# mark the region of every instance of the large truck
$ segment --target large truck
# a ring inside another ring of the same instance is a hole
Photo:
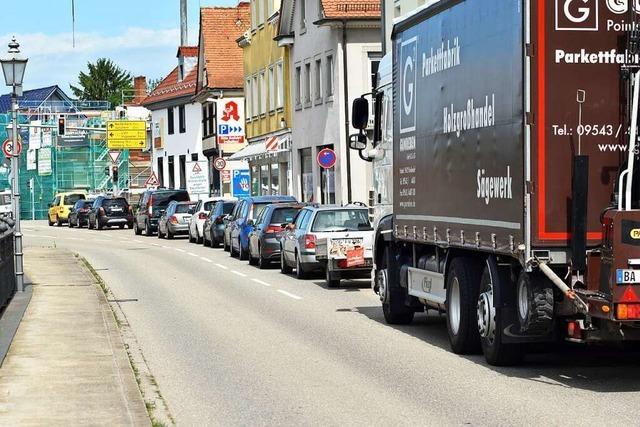
[[[375,211],[374,269],[373,288],[379,294],[387,323],[409,324],[416,313],[432,309],[445,314],[452,351],[461,354],[482,351],[489,365],[517,364],[531,344],[568,340],[579,343],[640,341],[640,180],[637,121],[640,90],[640,8],[635,1],[617,0],[441,0],[395,22],[392,58],[382,60],[379,89],[373,93],[375,125],[372,139],[365,136],[370,108],[366,96],[353,101],[352,125],[361,132],[350,137],[350,147],[374,163],[376,193],[373,198],[383,206]],[[384,183],[393,183],[390,194],[384,194]]]

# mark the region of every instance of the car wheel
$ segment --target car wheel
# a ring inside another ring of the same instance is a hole
[[[189,230],[188,237],[189,243],[196,243],[196,239],[193,236],[190,229]]]
[[[227,244],[226,235],[223,238],[223,249],[225,252],[229,252],[230,250],[230,246]]]
[[[296,254],[296,278],[300,280],[303,280],[307,278],[307,272],[305,271],[303,266],[297,253]]]
[[[251,244],[249,244],[249,249],[248,253],[249,263],[250,265],[255,266],[259,263],[258,262],[257,258],[254,257],[252,252],[251,249]]]
[[[145,221],[144,235],[148,237],[151,237],[153,233],[149,224],[148,221]]]
[[[158,239],[162,239],[163,237],[160,225],[159,224],[158,229],[157,235]]]
[[[129,222],[131,223],[127,223],[127,225],[128,229],[132,229],[133,227],[133,222]]]
[[[91,218],[89,217],[87,217],[87,227],[90,231],[91,230],[93,229],[93,225],[91,221]]]
[[[57,216],[56,222],[59,227],[61,227],[63,225],[63,221],[58,217]]]
[[[134,235],[141,235],[141,231],[138,226],[137,221],[134,221],[133,225]]]
[[[244,261],[249,259],[249,256],[248,251],[244,250],[244,249],[241,241],[239,237],[238,242],[238,256],[240,260]]]
[[[120,226],[119,224],[119,229],[121,229],[121,230],[125,228],[125,224],[121,224]]]
[[[50,226],[54,226],[55,222],[51,220],[51,218],[48,214],[48,225]]]
[[[259,269],[263,269],[263,270],[268,268],[270,264],[271,263],[262,256],[261,247],[259,247],[259,249],[257,261]]]
[[[204,239],[204,229],[203,232],[203,236],[200,236],[198,230],[196,226],[196,236],[195,243],[198,244],[202,244],[202,243]]]
[[[203,235],[202,242],[203,246],[208,247],[212,246],[209,242],[207,238],[206,237],[206,232],[207,231],[203,230]]]
[[[103,228],[103,227],[100,223],[98,218],[96,216],[95,225],[96,230],[102,230]]]
[[[76,224],[77,228],[82,228],[82,226],[81,222],[79,218],[76,219]]]
[[[480,275],[476,270],[472,259],[464,257],[458,257],[451,262],[447,279],[446,298],[446,323],[452,351],[457,354],[470,354],[477,353],[480,348],[480,335],[478,329],[478,320],[477,316],[478,308],[479,283]]]
[[[210,232],[210,247],[213,248],[217,248],[221,245],[220,244],[214,237],[212,232]]]
[[[281,247],[280,264],[280,269],[282,274],[289,274],[293,271],[291,267],[287,265],[284,253],[284,249],[282,248]]]
[[[387,246],[384,250],[380,265],[375,277],[378,291],[382,305],[385,320],[388,324],[397,325],[406,325],[412,322],[415,314],[414,310],[407,306],[404,302],[406,298],[406,291],[398,286],[392,287],[389,278],[388,262],[389,256],[389,249]]]
[[[328,265],[325,268],[327,286],[330,288],[337,288],[339,287],[341,282],[340,278],[336,278],[331,272]]]
[[[73,228],[74,226],[73,221],[72,223],[71,219],[70,218],[68,222],[68,226],[69,228]]]
[[[166,235],[167,239],[171,239],[170,240],[174,239],[175,236],[174,235],[171,231],[170,228],[167,228],[167,232]]]

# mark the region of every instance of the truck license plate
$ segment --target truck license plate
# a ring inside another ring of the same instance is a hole
[[[622,269],[616,269],[616,280],[617,284],[640,284],[640,270]]]

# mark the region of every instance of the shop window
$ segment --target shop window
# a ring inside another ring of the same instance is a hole
[[[251,166],[251,192],[252,196],[256,196],[260,195],[260,174],[259,176],[260,171],[258,165],[253,165],[255,166]]]
[[[270,179],[269,172],[269,166],[270,165],[266,164],[260,166],[260,185],[261,195],[269,195],[269,177]]]
[[[281,194],[280,191],[280,178],[279,173],[280,175],[279,164],[274,162],[271,166],[271,180],[270,184],[271,188],[271,195],[277,195]]]

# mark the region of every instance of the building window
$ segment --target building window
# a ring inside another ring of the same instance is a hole
[[[326,57],[326,74],[325,72],[326,83],[325,87],[326,91],[326,96],[329,98],[334,95],[334,56],[331,54]]]
[[[208,124],[207,119],[207,106],[206,104],[202,104],[202,112],[201,119],[202,127],[203,137],[207,137],[209,135],[209,131],[207,125]]]
[[[295,94],[295,105],[296,109],[298,109],[302,107],[302,79],[301,72],[302,74],[301,68],[300,66],[296,66],[295,73],[295,88],[294,86]]]
[[[269,181],[270,178],[269,173],[269,166],[268,164],[264,164],[260,166],[260,194],[264,196],[270,194]]]
[[[270,184],[271,190],[270,195],[277,195],[281,194],[280,191],[280,187],[279,183],[280,179],[280,174],[279,165],[278,163],[274,163],[272,164],[271,165],[271,171],[270,169],[271,175]]]
[[[284,108],[284,80],[283,63],[281,62],[276,65],[277,75],[277,95],[276,108]]]
[[[195,162],[199,161],[199,157],[198,153],[192,153],[191,156],[191,160]]]
[[[260,195],[259,188],[260,183],[259,174],[259,169],[257,165],[253,165],[251,168],[251,192],[252,196],[256,196]]]
[[[252,107],[253,117],[257,117],[259,114],[259,98],[258,81],[258,77],[257,75],[252,77]]]
[[[157,161],[158,181],[160,187],[164,187],[164,158],[162,157],[158,157]]]
[[[301,33],[307,32],[306,31],[306,0],[299,0],[300,8],[300,23]]]
[[[321,103],[323,99],[322,82],[322,59],[316,59],[315,64],[315,76],[314,74],[315,82],[315,97],[316,103]]]
[[[380,61],[382,56],[381,53],[369,53],[369,64],[371,76],[371,87],[373,91],[377,86],[377,76],[379,68]]]
[[[276,100],[277,86],[275,76],[275,71],[274,66],[270,66],[268,70],[269,85],[268,89],[269,95],[269,112],[276,110]]]
[[[301,184],[301,193],[303,202],[314,202],[313,191],[313,165],[312,152],[311,148],[307,148],[299,150],[300,156],[301,174],[300,172]]]
[[[186,118],[185,105],[180,105],[179,108],[179,133],[185,133],[186,131]]]
[[[260,87],[260,114],[262,115],[266,114],[267,106],[267,87],[266,72],[262,70],[259,75]]]
[[[305,64],[304,83],[304,101],[305,107],[309,107],[311,103],[311,66],[310,62]]]
[[[180,188],[185,190],[186,186],[186,156],[184,155],[180,155],[179,157],[179,161],[180,183]]]
[[[210,103],[209,102],[208,109],[208,118],[207,116],[209,132],[208,136],[215,135],[216,133],[215,120],[216,122],[216,105],[214,102]]]
[[[175,132],[174,125],[174,108],[170,106],[167,110],[168,130],[168,134],[172,136]]]
[[[246,100],[245,104],[246,110],[246,116],[249,120],[253,117],[252,106],[252,101],[251,82],[251,78],[247,78],[246,80],[245,87]]]
[[[175,173],[174,156],[169,156],[168,159],[168,166],[169,184],[169,188],[171,189],[175,189]]]

